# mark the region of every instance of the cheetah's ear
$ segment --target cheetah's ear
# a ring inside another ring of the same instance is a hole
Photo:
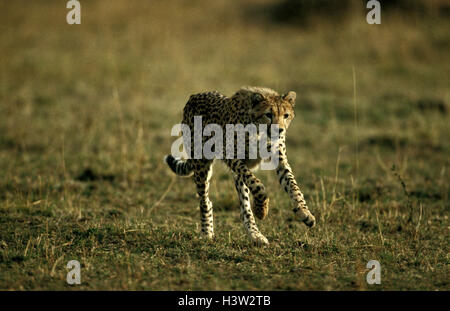
[[[283,95],[283,99],[289,101],[294,108],[295,105],[296,93],[293,91],[289,91],[287,94]]]
[[[254,107],[263,101],[264,101],[264,96],[261,94],[257,92],[255,92],[254,94],[253,92],[251,99],[252,97],[252,107]]]

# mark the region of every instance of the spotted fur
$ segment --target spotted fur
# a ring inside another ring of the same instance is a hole
[[[221,126],[225,135],[225,124],[256,124],[278,124],[280,133],[276,146],[278,150],[279,164],[276,171],[279,182],[285,191],[289,194],[296,217],[310,227],[315,226],[315,218],[309,211],[303,195],[296,182],[286,155],[285,137],[287,129],[294,116],[294,109],[296,94],[292,91],[282,95],[268,88],[256,87],[246,87],[241,89],[231,97],[227,97],[217,92],[206,92],[192,95],[184,108],[182,123],[188,125],[193,134],[194,116],[202,116],[202,126],[213,123]],[[241,219],[251,239],[258,244],[267,244],[268,240],[259,230],[255,221],[254,214],[260,219],[264,219],[269,211],[269,200],[265,187],[252,171],[260,164],[261,159],[248,159],[248,144],[249,138],[246,134],[246,155],[245,159],[226,159],[225,154],[221,157],[232,173],[240,201]],[[201,217],[201,232],[208,238],[214,238],[212,203],[209,198],[209,182],[212,175],[213,160],[203,159],[194,159],[194,151],[192,150],[190,158],[186,160],[176,159],[171,155],[166,156],[165,161],[173,172],[181,176],[193,176],[199,198]],[[250,194],[253,199],[253,210],[250,203]],[[235,137],[234,153],[236,156],[236,135]],[[192,134],[191,146],[194,146],[194,139]],[[203,144],[210,137],[203,137]]]

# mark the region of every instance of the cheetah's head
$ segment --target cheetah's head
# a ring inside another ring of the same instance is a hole
[[[251,113],[254,124],[265,124],[269,125],[273,124],[277,124],[279,128],[279,135],[284,136],[291,122],[295,115],[294,110],[296,94],[293,90],[281,96],[274,92],[260,92],[256,91],[252,93],[251,100]]]

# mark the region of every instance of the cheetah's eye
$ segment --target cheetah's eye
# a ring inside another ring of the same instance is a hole
[[[272,113],[266,113],[265,115],[267,118],[272,119]]]
[[[284,118],[287,119],[289,118],[290,114],[286,113],[285,115],[284,113]]]

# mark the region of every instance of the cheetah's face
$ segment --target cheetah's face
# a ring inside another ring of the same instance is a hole
[[[254,93],[252,99],[253,107],[252,116],[255,124],[265,124],[269,125],[273,124],[277,124],[281,135],[285,134],[294,116],[294,109],[296,93],[291,91],[281,96],[268,96],[264,97],[261,93]]]

